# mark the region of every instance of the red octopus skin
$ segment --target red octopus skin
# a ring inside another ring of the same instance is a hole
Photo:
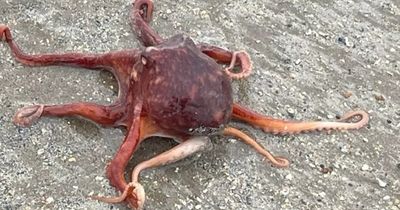
[[[234,136],[248,144],[275,166],[280,167],[288,167],[289,161],[282,157],[274,156],[252,138],[238,129],[229,126],[230,118],[248,123],[268,133],[281,134],[291,134],[314,131],[359,129],[368,123],[368,113],[360,110],[348,112],[337,122],[291,121],[273,118],[259,114],[234,102],[232,96],[231,79],[241,79],[250,75],[252,66],[249,55],[243,51],[231,51],[203,43],[195,44],[188,36],[178,35],[163,40],[149,25],[153,12],[153,2],[149,0],[135,0],[131,16],[132,27],[145,48],[139,49],[129,49],[99,54],[70,53],[60,54],[45,54],[31,55],[24,53],[14,41],[10,29],[6,25],[0,24],[0,40],[5,40],[18,61],[29,66],[64,65],[99,70],[107,70],[113,73],[119,84],[119,92],[117,100],[112,104],[107,106],[83,102],[55,105],[40,104],[24,107],[15,114],[14,123],[21,126],[29,126],[40,118],[46,116],[60,117],[73,115],[83,117],[103,126],[125,127],[127,131],[125,138],[116,154],[107,167],[107,175],[111,184],[121,192],[120,196],[110,198],[98,197],[93,198],[110,203],[127,202],[132,208],[143,209],[145,198],[144,188],[139,184],[139,175],[142,170],[175,162],[195,153],[204,150],[211,145],[208,136],[216,134]],[[137,165],[132,172],[132,177],[129,183],[124,176],[127,164],[142,141],[151,136],[160,136],[172,138],[180,142],[177,146]],[[357,116],[361,118],[357,122],[349,121]],[[232,72],[235,66],[239,67],[240,72]],[[228,68],[224,68],[218,64],[226,64]]]
[[[154,47],[147,47],[142,54],[143,58],[146,63],[141,74],[143,96],[144,100],[143,109],[151,118],[155,120],[160,127],[176,134],[203,135],[207,135],[218,130],[228,123],[231,117],[233,104],[231,83],[230,79],[223,71],[222,67],[209,57],[201,52],[190,38],[181,35],[177,35]]]

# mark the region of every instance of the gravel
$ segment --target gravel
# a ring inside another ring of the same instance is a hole
[[[400,210],[400,204],[400,93],[400,5],[398,0],[355,1],[253,0],[218,0],[194,1],[156,0],[153,26],[164,38],[183,32],[198,42],[205,42],[234,50],[245,50],[251,55],[254,68],[253,74],[247,79],[233,82],[235,100],[261,113],[275,117],[297,120],[303,119],[332,120],[349,110],[362,109],[370,112],[370,124],[358,131],[304,134],[292,136],[274,136],[240,123],[231,124],[248,132],[272,152],[289,158],[291,164],[288,169],[273,168],[251,149],[240,142],[221,137],[213,139],[214,149],[171,165],[142,172],[141,179],[147,194],[146,209],[383,209]],[[21,106],[42,103],[55,104],[84,101],[108,104],[115,99],[118,86],[109,73],[62,67],[28,68],[16,62],[7,46],[1,42],[0,52],[0,209],[126,209],[126,205],[110,205],[91,200],[88,195],[114,195],[115,191],[109,184],[105,176],[105,167],[121,143],[125,130],[102,128],[90,122],[74,118],[46,118],[28,128],[18,128],[10,122],[14,114]],[[0,0],[0,22],[10,26],[17,42],[27,53],[77,51],[84,52],[103,52],[127,48],[140,48],[139,43],[131,31],[129,20],[130,0],[89,1],[85,0],[28,0]],[[171,147],[174,143],[165,139],[153,138],[141,146],[128,167],[127,172],[137,163]]]

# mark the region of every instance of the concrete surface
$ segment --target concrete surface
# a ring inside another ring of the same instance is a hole
[[[246,80],[234,82],[236,100],[264,114],[290,119],[334,120],[336,116],[353,109],[364,109],[371,114],[369,126],[358,131],[306,134],[291,136],[273,136],[239,123],[233,124],[254,136],[275,154],[285,156],[291,160],[290,169],[274,169],[249,147],[233,139],[215,138],[212,150],[169,166],[144,172],[140,179],[147,192],[146,209],[400,209],[400,32],[400,2],[396,0],[340,0],[336,1],[272,0],[218,0],[194,1],[156,0],[153,26],[164,38],[179,33],[186,33],[199,42],[206,42],[234,50],[243,49],[249,52],[254,62],[254,73]],[[12,115],[23,105],[43,103],[57,104],[75,101],[89,101],[104,104],[110,103],[116,96],[116,83],[109,73],[61,67],[33,68],[24,67],[14,60],[7,45],[0,43],[0,209],[126,209],[126,205],[109,205],[88,199],[87,195],[96,194],[111,195],[116,193],[105,177],[105,167],[121,143],[124,135],[122,130],[101,128],[90,122],[74,118],[52,119],[46,118],[29,128],[18,128],[11,123]],[[139,43],[131,32],[128,17],[131,6],[131,0],[58,0],[0,0],[0,22],[10,26],[17,42],[28,53],[77,51],[86,52],[101,52],[126,48],[139,48]],[[127,172],[137,163],[171,147],[174,142],[155,138],[143,144],[131,162]],[[325,170],[334,170],[330,173],[321,173]],[[343,95],[352,94],[348,99]]]

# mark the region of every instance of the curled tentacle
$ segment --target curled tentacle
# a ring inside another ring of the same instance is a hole
[[[152,0],[138,0],[134,1],[134,10],[139,12],[143,19],[146,23],[150,23],[150,22],[152,18],[153,11],[154,5]]]
[[[134,188],[132,185],[128,184],[123,193],[118,196],[112,197],[94,196],[90,196],[90,198],[96,200],[107,203],[118,203],[122,202],[126,199],[129,194],[131,194]]]
[[[360,111],[353,111],[345,113],[338,121],[339,122],[344,122],[349,120],[357,116],[361,117],[361,118],[358,122],[352,123],[353,125],[353,127],[349,129],[358,129],[362,127],[368,123],[369,119],[368,113],[364,112],[366,111],[358,110]]]
[[[13,41],[13,37],[10,30],[8,26],[3,24],[0,24],[0,41],[4,40],[5,41],[7,42],[11,50],[14,54],[16,57],[16,59],[20,61],[21,59],[26,57],[26,54],[22,52],[17,44]],[[24,63],[23,61],[22,63]]]
[[[29,126],[35,122],[40,118],[42,114],[44,109],[44,105],[33,105],[35,106],[31,106],[25,107],[19,110],[15,115],[13,119],[14,124],[21,126]]]
[[[7,33],[10,34],[9,28],[5,25],[4,24],[0,24],[0,41],[4,40],[8,40],[7,39]],[[8,36],[9,38],[10,36],[10,35]]]
[[[152,46],[157,45],[163,42],[163,39],[149,26],[149,22],[150,22],[152,18],[153,8],[154,8],[152,0],[137,0],[132,3],[134,4],[131,16],[132,24],[132,26],[137,36],[144,46]]]
[[[145,196],[144,195],[144,189],[142,185],[138,183],[130,182],[126,187],[124,191],[119,196],[111,197],[95,196],[91,196],[92,199],[107,203],[119,203],[123,202],[128,198],[135,200],[137,202],[133,203],[131,200],[129,203],[134,206],[131,206],[137,210],[141,210],[143,209]]]
[[[251,74],[252,66],[251,62],[250,57],[245,51],[235,51],[234,53],[233,51],[232,59],[229,66],[224,70],[226,74],[230,77],[234,79],[240,79],[248,76]],[[241,72],[232,72],[232,71],[237,64],[238,63],[239,63],[241,68],[240,71]]]

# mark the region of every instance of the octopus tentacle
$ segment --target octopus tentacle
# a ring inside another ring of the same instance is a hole
[[[154,6],[154,4],[152,0],[134,0],[134,5],[133,9],[136,11],[139,11],[139,13],[142,17],[145,22],[149,24],[152,19],[153,12]]]
[[[13,119],[14,124],[25,127],[29,126],[36,122],[40,118],[46,116],[60,117],[69,116],[80,116],[90,120],[104,126],[113,126],[115,127],[125,125],[119,121],[122,117],[126,109],[123,104],[117,103],[112,104],[107,106],[90,103],[81,102],[79,103],[64,104],[54,105],[47,105],[43,104],[28,106],[24,107],[18,111],[15,115]]]
[[[121,96],[125,94],[128,88],[126,82],[122,82],[127,78],[134,67],[133,65],[139,56],[139,51],[134,49],[97,54],[91,53],[51,53],[29,54],[25,53],[14,40],[9,27],[3,24],[0,24],[0,41],[3,40],[8,44],[17,61],[25,65],[38,67],[39,66],[46,66],[55,65],[76,67],[80,67],[92,70],[106,70],[112,72],[118,81],[120,86],[120,90]]]
[[[137,36],[144,46],[152,46],[157,45],[163,42],[164,41],[162,37],[158,35],[154,29],[149,26],[149,24],[152,18],[153,8],[154,8],[152,0],[134,0],[133,3],[134,4],[131,16],[131,20],[132,26]]]
[[[231,61],[229,66],[226,68],[224,70],[227,75],[233,79],[239,79],[247,77],[251,74],[252,66],[249,55],[244,51],[237,51],[233,52]],[[236,65],[237,61],[238,60],[239,60],[241,67],[241,71],[239,72],[234,72],[232,71]]]
[[[140,127],[141,121],[140,114],[142,110],[142,103],[138,102],[135,106],[133,110],[133,121],[129,129],[124,141],[116,154],[113,159],[107,167],[107,176],[110,181],[111,185],[112,185],[122,192],[125,192],[129,186],[124,176],[125,169],[127,165],[133,154],[140,142]],[[125,196],[120,196],[121,200],[123,197],[125,202],[126,201],[133,207],[138,207],[138,200],[135,191],[131,191]],[[105,199],[98,199],[96,200],[114,201],[118,201],[118,199]]]
[[[295,134],[303,132],[307,132],[327,130],[327,131],[338,130],[343,130],[358,129],[362,127],[368,123],[368,114],[363,111],[356,111],[358,112],[353,112],[345,113],[348,117],[336,122],[321,122],[315,121],[305,122],[287,121],[283,120],[271,119],[264,123],[264,126],[262,127],[263,131],[275,134],[283,134],[281,135],[290,134]],[[356,122],[344,122],[344,120],[350,119],[358,115],[362,116],[360,120]]]
[[[286,167],[289,165],[289,161],[283,157],[273,156],[269,151],[264,148],[252,138],[243,132],[237,129],[230,127],[228,127],[224,129],[223,134],[233,136],[238,138],[242,141],[254,148],[256,151],[262,155],[274,165],[274,166],[279,167]]]
[[[107,203],[118,203],[122,202],[130,195],[134,188],[133,183],[129,183],[126,187],[124,191],[123,191],[121,195],[113,197],[94,196],[91,196],[92,199]]]
[[[136,206],[133,206],[138,210],[144,209],[143,208],[145,200],[145,192],[143,187],[138,181],[140,172],[146,169],[160,166],[170,164],[177,161],[181,160],[193,154],[204,150],[210,147],[211,143],[208,137],[201,137],[194,137],[187,140],[174,147],[169,150],[162,153],[148,160],[142,162],[136,166],[132,172],[132,179],[130,183],[126,186],[124,191],[120,196],[112,197],[104,198],[106,197],[100,197],[100,200],[111,203],[117,203],[122,201],[126,199],[129,195],[129,191],[134,192],[130,194],[133,194],[136,199]],[[99,199],[97,196],[96,199]]]
[[[54,54],[42,54],[30,55],[23,52],[18,45],[14,40],[9,27],[3,24],[0,24],[0,41],[2,40],[6,41],[15,57],[17,61],[18,61],[25,65],[34,66],[64,65],[75,66],[91,69],[107,69],[108,66],[105,61],[108,60],[104,58],[109,54],[88,54],[76,53]]]
[[[233,118],[244,121],[256,127],[261,128],[264,132],[283,135],[288,134],[295,134],[303,132],[320,131],[325,130],[329,131],[336,130],[343,130],[358,129],[366,125],[369,120],[368,113],[362,110],[358,111],[352,111],[345,114],[342,118],[335,122],[311,121],[307,122],[297,121],[290,121],[278,119],[270,118],[254,112],[248,109],[237,104],[234,104],[233,111]],[[344,122],[350,120],[357,116],[361,118],[356,122]]]
[[[14,124],[25,127],[30,126],[32,123],[37,121],[42,115],[44,109],[44,105],[35,105],[33,106],[25,107],[17,112],[14,117],[13,120]]]
[[[141,184],[132,182],[130,183],[128,183],[128,184],[124,190],[120,195],[111,197],[97,196],[92,196],[89,198],[96,200],[107,203],[113,203],[113,204],[122,202],[129,198],[129,196],[131,196],[135,199],[137,203],[135,206],[131,206],[131,207],[136,209],[137,210],[142,210],[144,205],[145,198],[144,195],[145,195],[143,186]]]
[[[198,47],[203,53],[212,58],[219,63],[230,65],[224,69],[225,73],[233,79],[240,79],[246,77],[250,75],[252,70],[252,65],[250,57],[247,52],[243,51],[234,51],[234,52],[215,46],[203,43],[197,45]],[[231,71],[240,64],[240,72],[236,73]]]

